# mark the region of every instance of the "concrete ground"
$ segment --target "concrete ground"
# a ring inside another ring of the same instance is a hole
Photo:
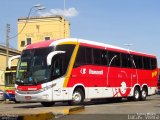
[[[50,107],[44,107],[39,103],[19,103],[17,104],[13,102],[2,102],[1,100],[0,105],[0,119],[4,119],[11,120],[9,119],[18,120],[33,120],[31,119],[45,120],[43,119],[48,120],[53,119],[60,116],[76,113],[84,110],[84,106],[68,106],[67,104],[63,103],[58,103],[54,106]]]

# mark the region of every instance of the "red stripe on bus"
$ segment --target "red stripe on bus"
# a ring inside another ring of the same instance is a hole
[[[36,85],[38,86],[18,86],[17,89],[21,91],[32,91],[39,90],[43,87],[40,85]]]

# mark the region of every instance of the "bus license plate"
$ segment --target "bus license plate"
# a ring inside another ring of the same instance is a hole
[[[30,96],[25,96],[26,101],[27,100],[31,100],[33,98]]]

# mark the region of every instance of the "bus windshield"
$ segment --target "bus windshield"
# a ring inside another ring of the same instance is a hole
[[[48,54],[54,50],[54,48],[52,47],[48,47],[46,48],[42,48],[34,49],[24,50],[22,54],[19,62],[18,65],[16,77],[16,83],[19,84],[28,85],[39,84],[44,82],[48,82],[49,81],[49,77],[50,71],[49,66],[47,66],[47,63],[46,58]]]
[[[16,84],[21,85],[35,85],[45,83],[63,76],[66,72],[69,64],[70,63],[70,59],[72,55],[75,45],[71,45],[67,44],[69,45],[59,45],[55,47],[40,48],[34,49],[25,50],[23,51],[20,59],[18,64],[16,78]],[[49,53],[53,52],[54,51],[65,51],[65,53],[63,54],[58,54],[53,57],[52,60],[51,66],[48,66],[47,63],[47,57]]]

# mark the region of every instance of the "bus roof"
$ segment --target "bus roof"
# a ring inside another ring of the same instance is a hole
[[[90,47],[98,48],[102,49],[106,49],[118,51],[128,53],[140,55],[152,57],[156,57],[155,55],[143,53],[142,52],[138,52],[123,48],[115,46],[108,44],[106,44],[98,42],[88,40],[73,38],[65,38],[67,39],[62,39],[52,40],[44,41],[36,43],[34,43],[30,45],[27,46],[26,49],[32,49],[46,47],[52,46],[56,46],[56,45],[68,42],[81,43],[79,44],[84,45]]]

